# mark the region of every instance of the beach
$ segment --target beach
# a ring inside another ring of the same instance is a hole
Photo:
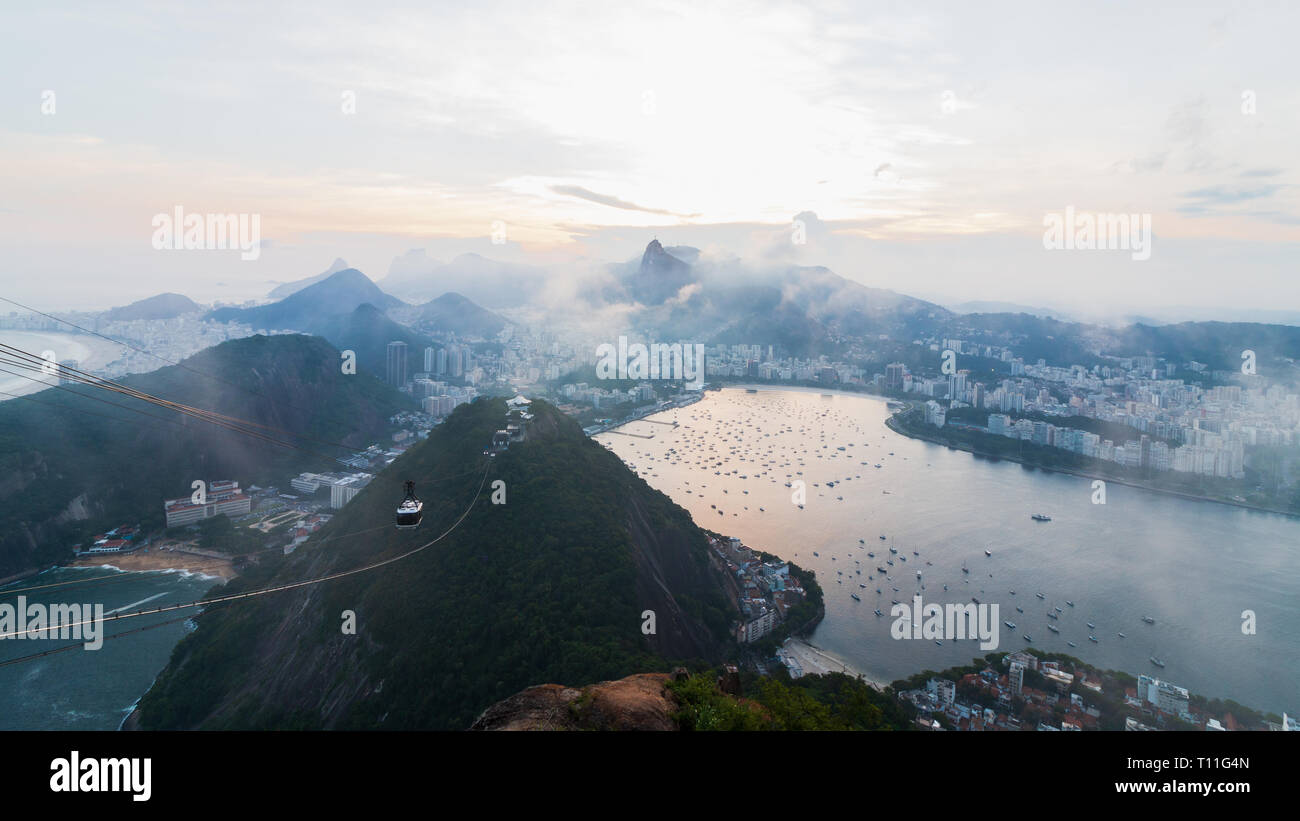
[[[887,685],[869,679],[862,673],[846,662],[801,639],[792,637],[786,640],[778,652],[778,656],[788,656],[797,662],[803,673],[820,675],[832,672],[839,672],[866,680],[878,689],[882,689]]]
[[[124,349],[112,342],[87,334],[69,334],[46,331],[0,330],[0,341],[40,357],[46,351],[52,351],[57,362],[76,360],[78,370],[93,371],[104,367],[121,356]],[[25,376],[0,373],[0,401],[12,398],[3,394],[30,394],[55,385],[58,378],[31,373],[32,380]],[[25,370],[11,368],[15,373],[28,374]]]
[[[142,550],[121,554],[101,554],[82,557],[68,564],[72,567],[110,566],[122,571],[131,572],[167,570],[180,570],[203,574],[227,581],[238,575],[229,559],[219,559],[184,551],[165,548],[151,548],[146,553]]]

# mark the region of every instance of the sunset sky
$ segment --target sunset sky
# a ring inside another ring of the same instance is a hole
[[[204,301],[261,298],[274,283],[317,274],[339,256],[381,281],[394,257],[416,247],[443,261],[465,251],[546,265],[557,277],[586,264],[636,257],[651,237],[758,264],[823,264],[856,281],[950,303],[978,299],[1137,313],[1155,305],[1261,308],[1300,306],[1300,202],[1294,165],[1300,138],[1300,65],[1294,44],[1300,13],[1277,4],[1202,11],[1187,3],[1076,6],[1074,17],[1038,4],[423,3],[413,4],[215,4],[201,10],[123,2],[109,23],[98,4],[8,9],[0,52],[0,293],[48,309],[106,307],[169,289]],[[1111,251],[1046,251],[1042,243],[1044,215],[1071,206],[1078,211],[1150,213],[1155,237],[1150,261]],[[158,251],[150,246],[152,216],[179,207],[195,212],[260,214],[264,247],[257,261],[241,261],[237,251]],[[789,241],[796,214],[809,226],[805,246]],[[494,222],[506,224],[507,245],[490,243]]]

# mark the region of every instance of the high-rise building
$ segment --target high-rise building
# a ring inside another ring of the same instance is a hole
[[[386,375],[388,384],[401,388],[405,384],[407,371],[407,343],[399,341],[388,342],[387,351],[387,362]]]
[[[1025,665],[1018,662],[1011,664],[1009,676],[1009,683],[1012,691],[1017,694],[1021,694],[1023,690],[1023,684]]]
[[[901,363],[891,363],[886,366],[886,387],[892,389],[901,389],[903,386],[903,378],[905,366]]]
[[[453,377],[461,377],[465,372],[464,352],[461,346],[457,345],[451,345],[446,348],[447,356],[447,374]]]
[[[75,370],[79,368],[79,360],[71,359],[60,361],[58,364],[64,368]],[[60,375],[59,380],[59,385],[75,384],[76,380]]]
[[[423,370],[427,373],[435,373],[434,369],[436,362],[436,357],[437,349],[431,346],[424,348],[423,362],[424,366]]]

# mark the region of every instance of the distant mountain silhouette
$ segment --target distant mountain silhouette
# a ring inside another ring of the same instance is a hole
[[[162,293],[124,306],[111,309],[104,315],[104,319],[111,322],[141,320],[154,320],[169,319],[183,314],[201,311],[202,307],[183,295],[172,293]]]
[[[526,304],[540,293],[545,284],[546,272],[538,267],[498,261],[473,253],[462,254],[446,264],[428,258],[421,248],[395,258],[382,284],[385,290],[416,303],[428,301],[449,291],[461,294],[479,305],[491,308],[514,307]]]
[[[303,279],[281,284],[272,290],[267,296],[271,299],[283,299],[309,286],[326,279],[335,273],[349,268],[347,262],[341,258],[336,258],[332,265],[325,271],[320,274]]]
[[[497,335],[507,324],[506,320],[494,313],[483,308],[459,293],[448,292],[422,306],[418,321],[431,332],[450,332],[463,337],[474,337],[491,338]]]
[[[729,344],[761,341],[802,357],[832,351],[838,338],[886,333],[905,337],[918,328],[935,326],[953,315],[941,306],[890,291],[868,287],[840,276],[824,267],[771,267],[754,270],[737,262],[701,261],[698,250],[688,247],[665,249],[657,239],[650,242],[639,260],[610,266],[611,278],[594,298],[605,303],[627,303],[641,306],[629,319],[634,327],[654,330],[660,337]]]
[[[408,346],[408,376],[422,370],[424,347],[441,347],[427,337],[389,319],[374,305],[365,302],[350,313],[323,317],[312,325],[311,332],[324,338],[341,351],[353,350],[357,357],[358,372],[368,372],[383,381],[386,377],[388,343],[395,341],[405,342]]]
[[[402,301],[385,293],[360,271],[349,268],[331,275],[322,281],[301,290],[278,302],[252,308],[223,308],[212,312],[208,317],[217,321],[239,321],[260,330],[294,330],[309,331],[324,318],[334,315],[351,313],[360,305],[368,303],[384,311],[404,305]]]

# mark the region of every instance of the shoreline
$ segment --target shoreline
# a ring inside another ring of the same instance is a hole
[[[811,643],[808,639],[793,636],[786,639],[781,646],[779,653],[787,653],[798,661],[804,675],[821,675],[833,672],[839,672],[861,680],[882,692],[888,685],[873,679],[850,664]]]
[[[194,573],[219,578],[226,583],[238,575],[230,559],[217,559],[207,556],[179,551],[154,551],[146,554],[139,551],[122,554],[103,554],[79,557],[63,566],[70,567],[112,567],[123,572],[173,571]]]
[[[903,410],[890,415],[885,421],[885,426],[895,433],[906,438],[928,442],[986,458],[1018,464],[1044,471],[1098,480],[1193,501],[1203,501],[1296,519],[1300,519],[1300,513],[1244,502],[1156,487],[1129,479],[1121,479],[1077,469],[1044,466],[1032,461],[984,451],[974,447],[947,441],[937,436],[925,435],[902,429],[896,425],[895,419]],[[862,398],[888,403],[892,401],[906,403],[909,409],[915,406],[912,401],[861,391],[849,391],[841,389],[826,389],[804,386],[784,386],[759,383],[720,384],[719,390],[729,389],[767,391],[787,391],[833,395]],[[640,419],[613,426],[607,430],[613,430]],[[666,410],[642,418],[648,418]]]
[[[1005,455],[990,453],[962,443],[949,442],[937,436],[925,435],[900,428],[895,422],[898,412],[888,418],[885,423],[890,430],[904,437],[947,447],[981,457],[1018,464],[1040,470],[1103,481],[1194,501],[1209,502],[1298,519],[1300,515],[1294,512],[1248,503],[1157,487],[1131,480],[1121,479],[1077,469],[1044,466],[1032,461]]]

